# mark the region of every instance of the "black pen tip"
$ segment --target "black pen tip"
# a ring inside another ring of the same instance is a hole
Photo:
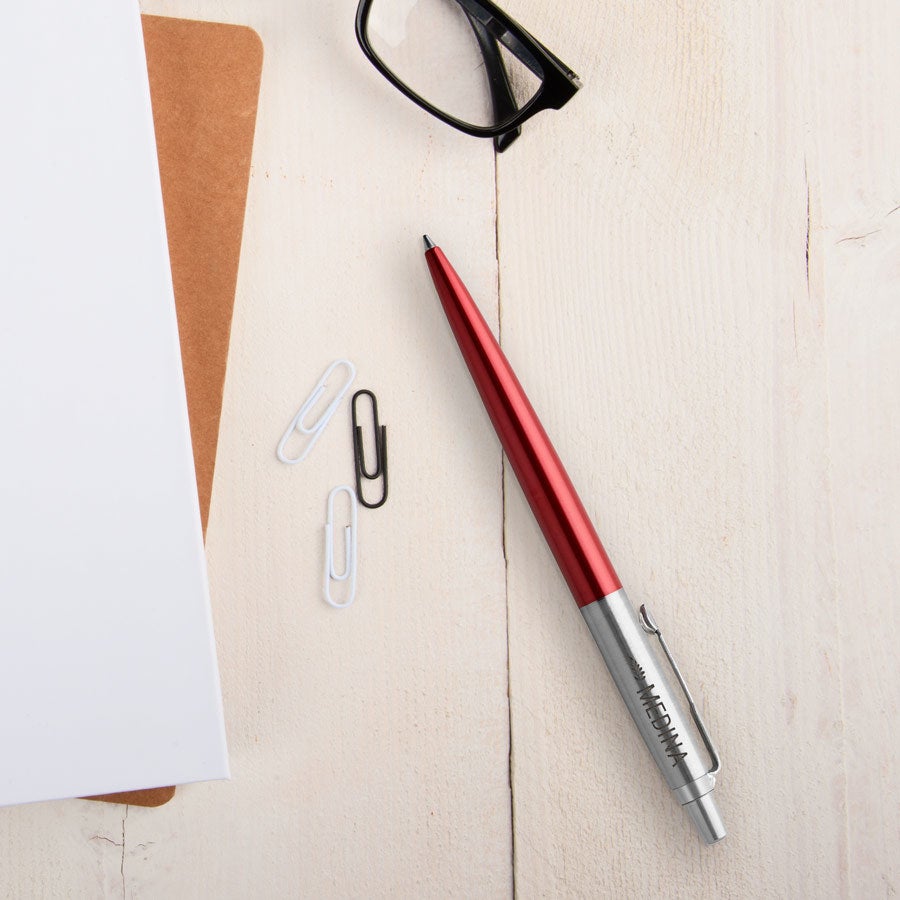
[[[436,246],[433,242],[428,235],[423,235],[423,239],[426,251],[430,250]]]

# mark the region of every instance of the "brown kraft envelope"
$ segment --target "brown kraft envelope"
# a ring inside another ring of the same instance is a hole
[[[232,314],[235,293],[262,64],[262,45],[256,32],[246,27],[153,16],[142,17],[166,223],[202,522],[204,535],[208,519]],[[174,786],[95,796],[90,799],[147,806],[161,806],[175,794]]]

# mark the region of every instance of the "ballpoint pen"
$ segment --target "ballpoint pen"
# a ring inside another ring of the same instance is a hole
[[[636,613],[625,593],[590,520],[562,464],[504,354],[463,283],[442,251],[425,235],[425,256],[440,300],[462,354],[503,447],[532,510],[633,719],[661,773],[706,843],[715,843],[727,835],[712,791],[720,766],[719,757],[689,691],[656,624],[644,606]],[[649,642],[649,635],[655,635],[687,701],[692,718],[712,763],[708,766],[688,726],[688,718]]]

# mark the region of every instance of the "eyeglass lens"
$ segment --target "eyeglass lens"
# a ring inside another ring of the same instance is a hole
[[[541,79],[493,37],[488,29],[493,17],[475,0],[465,0],[465,4],[451,0],[373,0],[367,26],[367,38],[373,50],[395,77],[423,99],[444,113],[470,125],[481,127],[500,126],[534,97],[541,85]],[[497,59],[502,61],[514,106],[496,103],[490,87],[491,72],[497,78]]]

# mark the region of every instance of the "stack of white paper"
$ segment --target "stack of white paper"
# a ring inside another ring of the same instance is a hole
[[[2,117],[0,211],[0,805],[227,777],[227,761],[200,523],[139,12],[134,0],[30,0],[9,5],[0,32],[0,110]]]

